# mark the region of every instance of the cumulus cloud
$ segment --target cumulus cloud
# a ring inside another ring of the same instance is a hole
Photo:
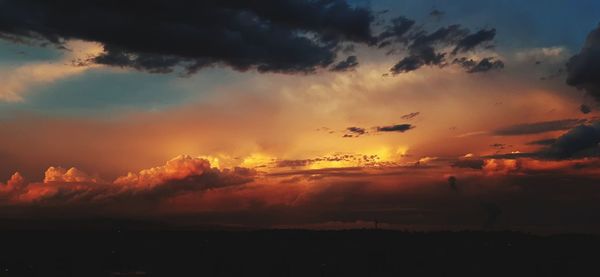
[[[73,167],[67,170],[61,167],[50,167],[45,171],[45,176],[43,181],[44,183],[57,182],[64,182],[71,183],[69,182],[90,183],[97,183],[98,179],[90,176],[86,173],[78,169]]]
[[[61,167],[51,167],[46,170],[43,182],[39,183],[34,182],[25,183],[23,178],[16,172],[1,191],[9,195],[9,202],[18,205],[33,203],[40,205],[62,206],[67,205],[92,207],[122,203],[130,203],[132,207],[155,205],[172,197],[187,192],[201,192],[213,189],[244,184],[252,181],[256,174],[254,170],[238,167],[231,169],[214,169],[206,159],[187,156],[180,156],[168,161],[165,165],[142,170],[137,173],[132,173],[119,177],[114,182],[108,182],[94,177],[76,168],[65,169]]]
[[[185,1],[90,1],[81,2],[73,0],[63,1],[60,5],[32,0],[18,1],[9,0],[0,2],[0,18],[4,18],[0,30],[0,34],[20,40],[41,41],[60,46],[67,40],[76,39],[99,42],[104,46],[104,52],[88,60],[93,63],[132,68],[158,73],[172,72],[179,65],[190,73],[215,64],[224,64],[241,71],[255,69],[261,72],[311,72],[317,68],[329,66],[335,60],[338,43],[345,41],[372,44],[376,41],[371,32],[370,26],[374,18],[369,10],[352,6],[343,0],[317,1],[274,0],[254,2],[232,0],[222,1],[204,1],[193,3]]]
[[[6,183],[7,184],[2,184],[4,183],[0,182],[0,193],[4,192],[10,192],[20,188],[24,185],[25,185],[25,180],[22,175],[18,172],[15,172]]]
[[[486,159],[484,168],[477,171],[446,167],[384,166],[376,168],[355,167],[275,172],[259,177],[249,169],[218,170],[207,165],[204,159],[182,156],[157,167],[130,174],[137,176],[122,184],[106,183],[55,182],[26,184],[11,194],[0,192],[0,205],[19,205],[19,211],[25,214],[29,212],[66,215],[97,215],[126,217],[143,215],[146,219],[166,212],[177,215],[180,220],[189,215],[193,222],[275,227],[285,224],[300,226],[331,221],[350,221],[378,219],[383,223],[409,225],[419,229],[434,225],[444,224],[449,228],[480,228],[481,222],[489,219],[489,214],[472,213],[479,203],[493,203],[502,207],[503,227],[530,226],[532,217],[545,226],[565,223],[556,216],[580,215],[580,208],[596,207],[597,180],[584,173],[600,168],[600,161],[591,159],[560,161],[543,161],[531,159]],[[537,207],[544,211],[541,216],[530,204],[534,199]],[[579,224],[588,221],[588,217],[574,217]],[[10,179],[23,184],[22,177],[17,175]],[[563,184],[565,175],[571,182]],[[144,174],[149,178],[139,178]]]
[[[173,180],[181,180],[191,176],[199,176],[210,170],[211,166],[208,160],[199,158],[195,158],[188,156],[179,156],[175,158],[167,161],[165,165],[142,170],[138,173],[129,173],[125,176],[118,177],[114,183],[118,185],[123,185],[145,187],[152,187]]]
[[[590,32],[583,47],[578,54],[575,55],[570,58],[567,64],[567,84],[584,90],[597,100],[600,100],[600,26]]]

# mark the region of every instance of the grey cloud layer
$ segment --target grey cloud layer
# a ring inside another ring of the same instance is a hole
[[[217,65],[225,65],[239,71],[254,70],[261,72],[310,73],[322,68],[340,72],[351,70],[359,64],[356,56],[348,56],[344,59],[338,59],[338,52],[344,52],[353,43],[382,48],[402,47],[408,54],[390,70],[395,74],[412,71],[426,65],[442,66],[449,64],[446,59],[483,47],[489,47],[496,34],[496,29],[482,29],[473,33],[460,25],[452,25],[429,32],[416,25],[414,21],[400,16],[384,24],[378,35],[373,33],[379,16],[366,8],[353,6],[344,0],[316,0],[252,1],[232,0],[191,2],[180,0],[89,1],[61,0],[57,2],[34,0],[2,0],[0,4],[0,38],[22,43],[50,45],[65,49],[65,40],[78,39],[101,43],[105,51],[97,56],[73,63],[82,65],[92,63],[131,68],[156,73],[168,73],[182,67],[189,75],[205,67]],[[500,63],[483,60],[467,71],[480,72],[499,67]],[[440,52],[440,47],[451,47],[450,53]]]
[[[583,89],[597,100],[600,100],[600,25],[599,27],[590,32],[584,45],[580,52],[572,57],[567,64],[567,84],[578,88]]]
[[[192,2],[178,0],[170,1],[158,0],[146,1],[136,0],[132,1],[100,0],[85,1],[65,0],[54,2],[32,0],[6,1],[0,1],[0,35],[19,41],[39,39],[60,46],[68,39],[80,39],[99,42],[104,45],[105,52],[89,61],[95,63],[134,68],[159,73],[170,72],[177,66],[183,66],[189,72],[218,63],[227,65],[241,71],[254,68],[262,72],[307,72],[332,64],[336,57],[336,48],[341,41],[346,41],[372,44],[375,40],[371,33],[370,27],[373,17],[368,9],[352,7],[343,0],[311,1],[288,0],[284,1],[243,1],[237,0]]]

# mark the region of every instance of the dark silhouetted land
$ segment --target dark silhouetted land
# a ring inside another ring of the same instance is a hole
[[[577,235],[540,236],[510,232],[433,232],[427,233],[378,230],[324,231],[279,230],[261,231],[183,231],[133,230],[116,227],[109,230],[61,230],[29,231],[8,230],[0,231],[0,276],[80,276],[84,277],[103,276],[164,276],[168,277],[191,276],[429,276],[599,276],[600,241],[597,236]]]

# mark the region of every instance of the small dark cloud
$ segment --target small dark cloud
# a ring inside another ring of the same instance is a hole
[[[359,127],[349,127],[345,130],[349,133],[344,134],[343,137],[347,138],[354,137],[358,137],[367,133],[366,129]]]
[[[348,56],[345,60],[341,61],[330,68],[330,71],[339,72],[343,72],[353,70],[359,65],[359,63],[356,56]]]
[[[504,68],[504,64],[501,60],[497,60],[491,57],[485,58],[478,61],[476,60],[464,58],[455,59],[452,64],[457,64],[463,67],[469,73],[475,73],[486,72],[492,70],[499,70]]]
[[[366,130],[364,128],[356,127],[349,127],[348,126],[347,131],[357,134],[361,135],[366,133]]]
[[[401,119],[410,120],[418,116],[419,114],[420,116],[420,112],[414,112],[401,116]]]
[[[496,34],[496,29],[492,28],[493,29],[482,29],[475,33],[468,35],[460,40],[452,52],[454,54],[467,52],[472,50],[476,47],[486,42],[488,42],[494,39]]]
[[[554,131],[568,130],[578,125],[586,122],[586,119],[565,119],[561,120],[549,121],[530,123],[520,124],[510,126],[493,131],[493,134],[499,136],[511,136],[522,135],[537,134]]]
[[[583,89],[598,101],[600,101],[600,26],[589,33],[583,47],[579,53],[570,58],[567,64],[567,79],[566,83],[579,89]]]
[[[591,112],[592,111],[590,107],[584,104],[583,103],[580,107],[580,111],[584,114],[587,114]]]
[[[390,70],[393,74],[398,74],[413,71],[423,66],[441,66],[445,65],[447,53],[439,52],[436,51],[436,47],[441,46],[448,46],[458,41],[468,34],[468,30],[458,25],[450,25],[450,26],[440,28],[432,33],[428,33],[425,31],[421,31],[416,33],[411,36],[411,42],[408,47],[408,55],[393,66]]]
[[[382,132],[398,132],[403,133],[416,127],[410,124],[398,124],[396,125],[382,126],[372,127],[370,132],[366,129],[361,127],[349,127],[345,129],[346,133],[342,137],[346,138],[350,138],[359,137],[371,133]]]
[[[376,128],[378,132],[400,132],[402,133],[412,129],[416,127],[410,124],[399,124],[397,125],[384,126],[378,127]]]

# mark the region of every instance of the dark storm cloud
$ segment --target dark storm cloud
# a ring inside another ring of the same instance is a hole
[[[510,136],[523,135],[536,134],[554,131],[568,130],[578,125],[586,122],[586,119],[563,119],[565,120],[560,120],[540,122],[520,124],[510,126],[500,129],[494,131],[493,134],[500,136]]]
[[[180,0],[124,1],[110,0],[106,1],[96,0],[85,1],[65,0],[54,2],[31,0],[0,0],[0,36],[15,41],[31,41],[63,47],[66,40],[77,39],[100,42],[104,47],[104,54],[91,58],[88,62],[131,68],[159,73],[170,72],[180,65],[190,74],[204,67],[216,64],[224,64],[241,71],[255,69],[261,72],[311,72],[319,68],[331,65],[334,61],[341,42],[346,41],[372,45],[377,42],[369,29],[374,17],[368,9],[351,7],[343,0],[306,1],[288,0],[245,1],[237,0],[191,2]]]
[[[567,64],[567,84],[584,90],[592,96],[598,101],[600,101],[600,25],[599,27],[590,32],[583,47],[579,53],[570,58]]]
[[[531,145],[551,145],[555,143],[556,141],[556,139],[554,138],[550,138],[548,139],[544,139],[532,141],[526,144]]]
[[[377,127],[377,131],[380,132],[402,132],[402,133],[412,129],[416,127],[410,124],[399,124],[397,125],[385,126]]]
[[[557,138],[553,139],[545,139],[534,141],[527,144],[532,145],[541,145],[545,147],[536,152],[524,153],[496,154],[484,157],[485,158],[507,159],[524,158],[549,159],[554,160],[591,157],[600,157],[600,122],[595,122],[591,124],[584,124],[576,126],[571,129]]]
[[[476,60],[464,58],[456,59],[453,62],[453,64],[457,64],[461,66],[466,69],[468,73],[475,73],[486,72],[492,70],[498,70],[504,68],[504,62],[490,57],[482,59],[478,61]]]
[[[576,156],[598,156],[600,153],[598,145],[600,142],[600,122],[589,125],[581,125],[574,128],[568,132],[557,138],[555,142],[549,146],[548,150],[544,150],[544,153],[550,157],[562,159],[563,158],[568,158]]]
[[[104,53],[76,64],[88,64],[92,63],[131,68],[156,73],[168,73],[181,68],[189,75],[203,68],[218,65],[225,65],[239,71],[254,70],[261,72],[310,73],[322,68],[329,68],[333,71],[344,71],[355,68],[358,64],[356,56],[350,56],[334,65],[338,53],[348,53],[348,45],[358,44],[393,48],[388,53],[394,53],[399,45],[407,55],[390,70],[394,74],[413,71],[423,66],[446,66],[448,58],[474,50],[479,47],[489,46],[496,33],[495,29],[483,29],[473,33],[460,25],[449,25],[430,32],[416,25],[415,21],[401,16],[387,22],[368,9],[352,6],[344,0],[282,0],[249,1],[235,0],[190,2],[181,0],[86,1],[64,0],[53,2],[34,0],[0,0],[0,38],[22,43],[49,45],[64,49],[66,40],[75,39],[99,42],[104,46]],[[485,59],[467,70],[472,73],[502,68],[502,62]],[[379,34],[374,34],[370,27],[378,25],[380,21],[383,26]],[[444,48],[454,49],[449,53],[445,52]]]
[[[359,64],[359,63],[356,56],[348,56],[345,60],[341,61],[333,66],[330,70],[336,72],[343,72],[352,70],[356,68]]]

